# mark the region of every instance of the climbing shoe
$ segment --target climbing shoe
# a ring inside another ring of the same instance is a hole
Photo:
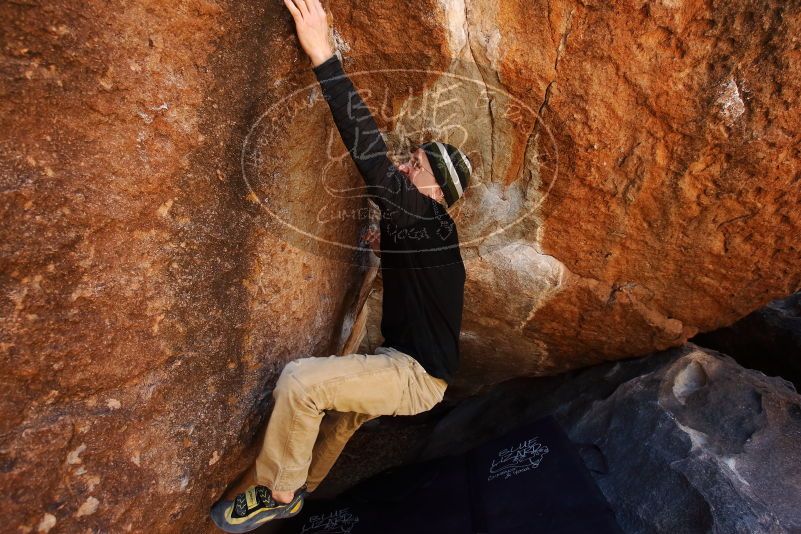
[[[269,488],[260,485],[252,486],[243,493],[237,495],[234,500],[220,500],[212,506],[211,516],[215,524],[225,532],[236,533],[248,532],[255,529],[271,520],[291,517],[298,514],[303,505],[305,495],[307,495],[305,483],[301,488],[297,489],[293,498],[289,503],[279,503],[273,499]]]

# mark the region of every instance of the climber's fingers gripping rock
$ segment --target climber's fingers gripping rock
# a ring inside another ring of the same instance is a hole
[[[330,43],[328,22],[326,13],[319,0],[283,0],[294,20],[300,44],[303,49],[312,61],[313,66],[318,66],[333,55],[334,51]]]

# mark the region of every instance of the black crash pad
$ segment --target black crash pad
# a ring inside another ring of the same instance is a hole
[[[577,450],[552,416],[547,416],[464,453],[391,469],[362,482],[333,500],[308,500],[299,515],[267,526],[260,531],[278,534],[389,534],[570,533],[616,534],[620,532],[613,513],[583,462]]]

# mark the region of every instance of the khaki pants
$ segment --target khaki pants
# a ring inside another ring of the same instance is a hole
[[[343,356],[310,357],[293,360],[285,366],[273,392],[275,402],[262,447],[256,461],[256,480],[274,491],[294,491],[306,482],[308,491],[314,491],[328,473],[351,436],[365,422],[383,415],[412,415],[429,410],[442,400],[448,384],[445,380],[429,375],[414,358],[393,348],[378,347],[375,354],[351,354]]]

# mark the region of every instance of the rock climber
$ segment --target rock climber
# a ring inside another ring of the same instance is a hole
[[[348,440],[363,423],[383,415],[412,415],[426,411],[440,402],[459,364],[459,345],[465,277],[456,226],[447,210],[464,195],[473,168],[463,151],[441,141],[428,141],[411,150],[403,163],[393,164],[374,118],[345,72],[337,54],[331,45],[327,15],[319,0],[283,0],[295,23],[300,45],[308,57],[341,137],[365,183],[367,194],[380,208],[380,249],[383,296],[381,330],[384,341],[372,354],[297,358],[285,366],[273,391],[274,405],[258,457],[238,487],[247,489],[230,500],[222,498],[212,508],[212,519],[226,532],[247,532],[270,520],[291,517],[300,511],[305,496],[314,491],[331,469]]]

